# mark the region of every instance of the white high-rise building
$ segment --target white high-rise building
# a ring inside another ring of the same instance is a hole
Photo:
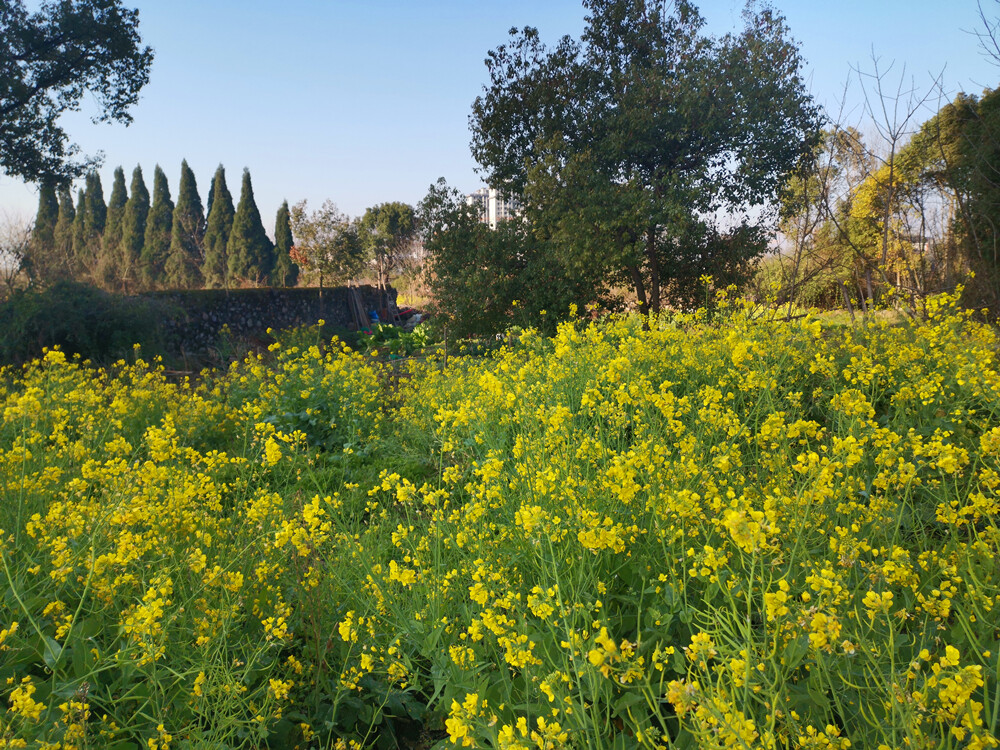
[[[489,219],[489,188],[480,188],[480,189],[466,196],[466,201],[467,205],[475,207],[479,216],[479,220],[484,223],[488,223]]]
[[[488,223],[491,228],[495,229],[498,223],[515,218],[521,209],[516,199],[506,197],[493,188],[481,188],[465,197],[468,205],[477,207],[482,223]]]

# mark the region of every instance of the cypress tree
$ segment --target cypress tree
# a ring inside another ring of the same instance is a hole
[[[264,229],[258,208],[255,202],[249,170],[244,168],[240,199],[235,215],[227,249],[229,274],[231,279],[238,279],[257,286],[267,284],[274,265],[274,247]]]
[[[158,287],[164,282],[164,269],[170,247],[174,205],[171,199],[167,179],[161,167],[157,164],[154,173],[153,201],[147,217],[143,248],[140,256],[139,269],[139,278],[143,288],[150,289]]]
[[[203,279],[201,269],[206,222],[197,188],[195,177],[186,160],[182,161],[177,203],[174,212],[170,248],[165,267],[165,277],[168,285],[175,288],[193,288],[201,285]]]
[[[98,282],[106,288],[113,288],[118,278],[119,260],[119,253],[122,239],[123,217],[127,199],[124,172],[120,166],[115,169],[112,190],[108,200],[104,229],[102,235],[96,274]]]
[[[205,214],[206,218],[210,216],[214,200],[216,185],[216,178],[219,174],[219,170],[223,170],[223,178],[224,176],[224,171],[221,164],[220,164],[215,175],[209,185],[209,190],[205,207]]]
[[[102,236],[106,226],[107,206],[104,198],[102,182],[98,173],[94,170],[86,177],[86,201],[85,230],[89,236]]]
[[[137,277],[137,271],[143,248],[147,218],[150,206],[148,189],[145,184],[140,165],[133,171],[129,197],[126,203],[122,219],[122,234],[119,250],[117,278],[122,290],[127,292],[135,288]]]
[[[272,286],[289,287],[295,286],[299,273],[299,266],[290,258],[290,253],[293,246],[293,237],[290,224],[290,214],[287,200],[282,203],[278,211],[275,224],[275,246],[274,250],[275,266],[272,275]]]
[[[84,217],[86,206],[85,190],[82,188],[78,190],[75,214],[72,226],[72,246],[71,269],[71,278],[80,279],[84,274],[85,267],[84,262],[86,238],[84,228]]]
[[[43,284],[51,279],[51,270],[55,255],[55,232],[59,209],[59,204],[54,183],[45,180],[40,186],[39,197],[39,204],[30,241],[27,268],[30,278]]]
[[[82,223],[82,237],[77,248],[77,259],[87,277],[96,283],[100,283],[98,270],[101,242],[106,220],[107,208],[104,199],[100,176],[95,172],[90,172],[86,177],[86,188],[84,193],[82,210],[79,210],[77,220]]]
[[[70,278],[73,261],[73,228],[76,213],[71,193],[68,187],[62,187],[59,192],[59,207],[57,221],[54,232],[54,246],[53,261],[50,267],[51,274],[50,281],[60,280]]]
[[[224,167],[220,164],[215,174],[209,195],[209,209],[204,240],[204,264],[202,270],[207,287],[229,287],[227,248],[235,213],[231,195],[226,184]]]

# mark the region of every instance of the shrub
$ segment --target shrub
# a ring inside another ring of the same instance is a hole
[[[149,352],[159,351],[161,345],[157,321],[172,313],[172,308],[162,302],[111,294],[77,282],[64,281],[42,290],[31,288],[17,292],[0,305],[0,363],[19,364],[40,356],[44,349],[58,348],[68,355],[75,355],[100,363],[107,363],[130,354],[135,344],[139,344]]]

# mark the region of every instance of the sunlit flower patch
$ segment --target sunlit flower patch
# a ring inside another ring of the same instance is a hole
[[[0,389],[0,543],[5,579],[0,606],[0,746],[104,747],[123,740],[136,746],[359,747],[439,741],[442,747],[806,747],[811,748],[996,747],[1000,718],[999,564],[1000,396],[996,335],[944,298],[925,322],[830,327],[813,318],[770,323],[732,305],[685,316],[563,324],[551,340],[529,332],[491,356],[422,360],[389,379],[378,364],[340,346],[286,345],[193,383],[169,381],[157,363],[133,362],[99,372],[53,352],[22,371],[6,371]]]

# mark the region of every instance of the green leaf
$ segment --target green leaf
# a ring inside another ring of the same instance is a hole
[[[784,666],[790,670],[797,667],[808,653],[809,647],[808,637],[804,635],[790,639],[786,644],[782,652],[782,658]]]
[[[46,636],[42,636],[42,648],[41,653],[43,660],[48,668],[55,671],[63,652],[62,646],[55,640]]]

